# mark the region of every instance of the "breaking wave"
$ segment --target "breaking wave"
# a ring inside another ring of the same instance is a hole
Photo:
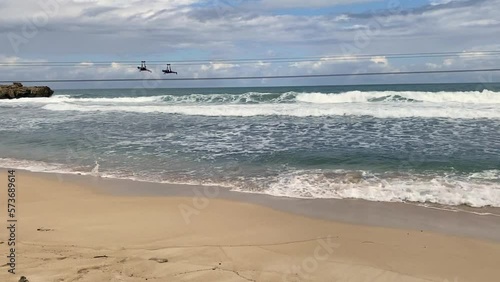
[[[143,176],[117,171],[108,171],[102,174],[99,170],[99,163],[95,161],[95,167],[81,167],[72,169],[62,164],[54,164],[37,161],[20,160],[0,158],[2,166],[36,172],[44,172],[87,175],[118,179],[127,179],[139,181],[178,184],[215,185],[229,188],[239,192],[266,194],[281,197],[316,199],[362,199],[370,201],[399,202],[428,203],[454,206],[465,205],[473,207],[500,207],[500,185],[499,170],[491,170],[461,175],[424,175],[392,172],[394,173],[376,174],[368,171],[326,170],[299,170],[268,177],[228,179],[223,182],[215,180],[203,179],[165,178],[158,176]]]
[[[50,98],[7,100],[0,101],[0,104],[37,103],[73,103],[82,104],[86,103],[99,104],[155,103],[166,104],[260,104],[293,103],[328,104],[345,103],[379,103],[383,102],[394,103],[410,103],[417,102],[440,103],[488,104],[500,104],[500,92],[495,92],[487,90],[481,91],[459,92],[430,92],[408,91],[351,91],[339,93],[292,92],[276,93],[249,92],[241,94],[199,94],[177,95],[168,95],[133,97],[114,97],[110,98],[104,97],[86,98],[81,95],[56,95]]]
[[[365,103],[370,102],[374,103],[379,102],[395,102],[399,103],[404,102],[418,102],[441,103],[455,103],[478,104],[500,104],[500,93],[487,90],[479,92],[427,92],[405,91],[400,92],[394,91],[367,92],[355,91],[351,91],[338,94],[310,93],[302,93],[297,95],[297,101],[302,102],[323,104],[321,103]]]
[[[483,106],[479,105],[431,105],[426,104],[417,106],[412,105],[382,104],[370,105],[370,103],[360,104],[316,104],[313,106],[306,104],[299,103],[291,104],[266,104],[252,105],[230,104],[212,105],[214,104],[196,105],[166,105],[162,104],[152,105],[124,105],[120,104],[116,105],[81,105],[69,103],[45,104],[42,109],[53,111],[101,112],[159,113],[175,114],[197,116],[226,116],[239,117],[262,116],[284,116],[307,117],[338,116],[369,116],[379,118],[406,118],[410,117],[431,118],[474,119],[500,119],[500,107],[492,107],[488,105]]]
[[[344,199],[349,198],[373,201],[430,203],[454,206],[463,205],[474,207],[482,207],[487,206],[500,207],[500,187],[499,178],[490,178],[492,174],[498,175],[498,171],[487,171],[469,174],[464,176],[452,175],[445,176],[441,175],[418,175],[390,173],[381,175],[371,173],[367,171],[350,171],[338,170],[333,172],[311,171],[300,171],[288,172],[278,176],[269,182],[266,186],[251,192],[295,198],[331,198]],[[243,188],[238,190],[245,193],[247,189]]]
[[[45,110],[54,111],[107,112],[162,113],[205,116],[295,116],[299,117],[316,116],[371,116],[379,118],[402,118],[409,117],[475,119],[481,118],[500,119],[500,92],[485,91],[457,92],[380,91],[352,91],[340,93],[300,93],[296,92],[272,93],[249,92],[241,94],[199,94],[144,96],[140,97],[104,97],[86,98],[81,96],[59,95],[49,98],[9,100],[0,101],[0,107],[40,107]]]

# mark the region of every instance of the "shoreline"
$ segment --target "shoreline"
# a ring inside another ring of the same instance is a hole
[[[93,282],[98,281],[198,281],[203,282],[244,281],[373,281],[434,282],[451,281],[494,281],[500,274],[497,263],[500,258],[500,244],[497,236],[486,236],[483,231],[496,232],[498,218],[462,213],[458,214],[402,204],[378,203],[356,200],[323,201],[275,198],[270,196],[232,192],[221,188],[179,185],[163,185],[95,178],[86,176],[38,173],[16,170],[17,198],[19,204],[16,252],[18,262],[16,275],[9,275],[5,263],[0,261],[0,281],[16,282],[21,275],[34,282],[73,281]],[[435,232],[433,224],[427,223],[428,228],[418,229],[426,222],[455,221],[458,225],[448,222],[443,232]],[[7,171],[0,171],[0,187],[7,187]],[[6,212],[1,212],[0,220],[7,222]],[[7,244],[0,244],[0,251],[7,252]],[[6,206],[6,199],[1,197],[0,206]],[[459,226],[464,232],[456,231]]]
[[[140,181],[136,180],[96,177],[89,175],[67,174],[39,172],[32,172],[19,170],[34,176],[71,182],[93,188],[95,193],[117,196],[140,197],[186,197],[202,201],[206,199],[221,199],[262,206],[279,211],[312,218],[346,223],[351,224],[403,229],[424,230],[450,235],[489,240],[500,242],[500,208],[490,207],[474,208],[466,206],[439,206],[425,207],[418,203],[388,202],[377,202],[360,199],[310,199],[281,197],[264,194],[237,191],[233,191],[226,187],[183,184],[172,184]],[[460,210],[452,210],[448,208],[457,208]]]
[[[98,177],[102,179],[132,181],[143,183],[152,183],[160,185],[215,186],[230,189],[235,192],[268,195],[281,198],[304,199],[356,199],[374,202],[401,203],[424,206],[431,208],[475,213],[478,211],[483,214],[492,213],[500,217],[500,199],[496,187],[487,187],[477,195],[460,188],[457,195],[447,191],[446,185],[434,186],[426,179],[422,179],[415,186],[431,186],[417,194],[405,193],[412,187],[397,187],[397,183],[388,185],[388,191],[376,194],[379,188],[367,180],[363,182],[359,189],[344,187],[340,189],[341,193],[337,192],[335,187],[330,191],[329,186],[324,190],[329,191],[323,195],[305,194],[292,185],[292,192],[288,193],[286,187],[279,187],[274,191],[266,191],[265,184],[263,192],[249,190],[243,185],[234,179],[229,179],[227,183],[208,179],[214,183],[201,184],[201,180],[196,178],[188,179],[186,183],[166,180],[160,180],[161,176],[155,175],[145,175],[135,176],[129,172],[125,174],[115,171],[100,172],[98,163],[84,169],[73,167],[59,163],[53,163],[42,161],[35,161],[23,159],[0,158],[5,164],[0,164],[0,168],[8,169],[14,167],[19,170],[37,173],[43,173],[63,175],[72,175],[94,177]],[[344,178],[339,181],[350,181],[349,177],[367,172],[372,178],[378,176],[376,172],[358,170],[340,172]],[[491,175],[496,174],[500,171],[493,168],[479,172],[469,172],[469,177],[475,177],[479,174],[488,181],[493,179]],[[462,185],[465,180],[457,178],[452,185]],[[314,177],[322,172],[311,171],[310,176]],[[443,176],[435,176],[438,181],[444,181]],[[471,185],[482,185],[482,183],[471,182]],[[349,198],[351,192],[358,196]],[[476,187],[471,190],[480,189],[484,187]],[[315,184],[321,186],[321,183],[315,182]],[[252,185],[251,181],[245,184]],[[491,189],[488,195],[487,189]]]

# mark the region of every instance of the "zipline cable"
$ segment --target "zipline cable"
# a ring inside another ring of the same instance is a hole
[[[253,76],[231,77],[203,77],[199,78],[195,77],[191,78],[123,78],[97,79],[59,79],[37,80],[0,81],[0,83],[10,83],[14,82],[29,83],[64,83],[87,82],[122,82],[145,81],[191,81],[214,80],[243,80],[266,79],[279,79],[302,78],[311,78],[334,77],[361,76],[393,75],[425,74],[454,73],[490,72],[495,72],[500,71],[500,68],[496,68],[492,69],[470,69],[448,70],[422,71],[383,72],[353,73],[321,74],[301,75],[266,76]]]
[[[500,50],[489,50],[487,51],[473,51],[451,52],[406,53],[378,54],[344,55],[340,55],[305,57],[293,57],[240,59],[216,59],[194,60],[150,60],[146,62],[151,65],[157,65],[169,63],[174,63],[178,65],[202,65],[208,63],[236,63],[240,64],[251,63],[285,63],[319,61],[346,61],[367,59],[366,60],[382,57],[390,59],[434,58],[447,57],[464,57],[466,58],[496,56],[500,56]],[[79,67],[90,67],[98,65],[112,65],[110,64],[135,65],[139,61],[84,61],[73,61],[63,62],[65,61],[54,62],[34,61],[30,62],[26,61],[22,62],[10,62],[0,61],[0,66],[17,67],[33,67],[44,66],[60,67],[64,66]]]

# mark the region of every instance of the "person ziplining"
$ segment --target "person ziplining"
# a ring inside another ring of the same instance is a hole
[[[152,73],[152,71],[148,69],[147,70],[146,61],[141,61],[141,66],[139,67],[137,67],[141,73],[143,71],[147,71],[151,73]]]
[[[163,70],[161,71],[165,74],[169,74],[174,73],[177,75],[177,72],[173,71],[172,72],[171,65],[172,64],[167,64],[167,66],[165,70]]]
[[[138,68],[140,72],[145,71],[152,73],[152,71],[148,69],[146,65],[146,61],[141,61],[141,65],[136,68]],[[167,68],[161,71],[165,74],[175,74],[177,75],[178,73],[172,70],[171,64],[167,64]]]

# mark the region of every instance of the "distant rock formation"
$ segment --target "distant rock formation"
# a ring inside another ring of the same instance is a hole
[[[53,95],[54,91],[47,86],[43,86],[25,87],[20,83],[13,83],[13,85],[0,85],[0,99],[12,99],[32,97],[49,97]]]

